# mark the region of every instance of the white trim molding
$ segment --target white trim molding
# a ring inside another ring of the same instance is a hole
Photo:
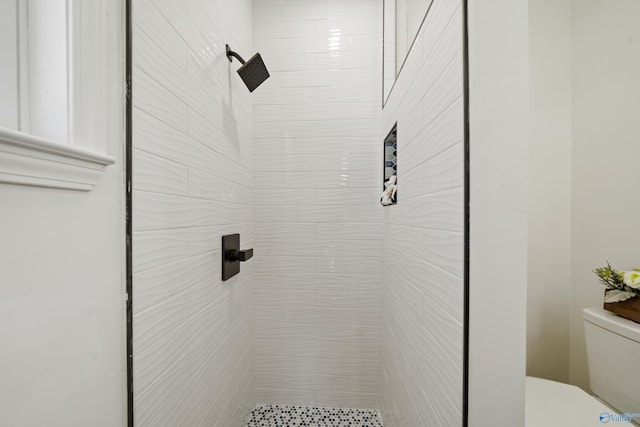
[[[115,163],[115,159],[109,156],[52,142],[32,135],[0,127],[0,183],[4,183],[82,191],[91,191],[99,180],[108,165]]]

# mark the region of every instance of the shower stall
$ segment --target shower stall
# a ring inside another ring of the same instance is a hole
[[[63,13],[43,19],[23,19],[50,0],[0,1],[1,30],[0,117],[10,128],[0,128],[0,370],[0,426],[177,427],[208,426],[231,427],[273,424],[274,417],[291,425],[430,426],[522,425],[524,407],[529,59],[527,0],[432,0],[93,0],[57,0]],[[26,56],[32,29],[41,37],[53,26],[64,28],[68,71],[57,76],[66,82],[69,105],[43,117],[68,131],[69,141],[43,139],[22,126],[26,105],[16,95],[47,95],[31,88],[30,75],[51,73]],[[53,119],[64,109],[67,120]]]
[[[434,0],[406,60],[394,69],[395,87],[383,98],[383,0],[270,0],[212,1],[134,0],[132,14],[132,184],[132,285],[133,415],[136,426],[242,426],[254,418],[288,410],[301,420],[324,416],[336,423],[349,420],[361,426],[461,426],[464,416],[465,128],[463,1]],[[402,196],[398,203],[384,208],[380,204],[385,137],[397,122],[397,176]],[[222,235],[238,234],[242,248],[253,248],[253,258],[243,263],[239,274],[222,281]],[[259,52],[246,63],[238,53]],[[237,74],[234,58],[244,64]]]

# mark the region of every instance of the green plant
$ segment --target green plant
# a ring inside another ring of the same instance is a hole
[[[606,287],[604,301],[608,303],[624,301],[628,299],[636,296],[640,297],[640,267],[630,271],[618,271],[612,268],[607,261],[607,267],[595,268],[594,273],[599,277],[599,281]]]

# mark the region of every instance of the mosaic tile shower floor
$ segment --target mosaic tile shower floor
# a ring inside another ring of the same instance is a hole
[[[262,405],[257,407],[252,411],[247,427],[383,427],[379,412],[377,410],[359,409],[322,408],[316,407],[275,405]]]

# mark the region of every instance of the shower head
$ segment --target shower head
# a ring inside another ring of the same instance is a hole
[[[240,55],[230,49],[229,45],[226,45],[226,54],[230,62],[232,62],[232,57],[236,58],[243,64],[237,71],[240,76],[249,90],[251,93],[270,76],[270,75],[259,53],[256,54],[246,62]]]

